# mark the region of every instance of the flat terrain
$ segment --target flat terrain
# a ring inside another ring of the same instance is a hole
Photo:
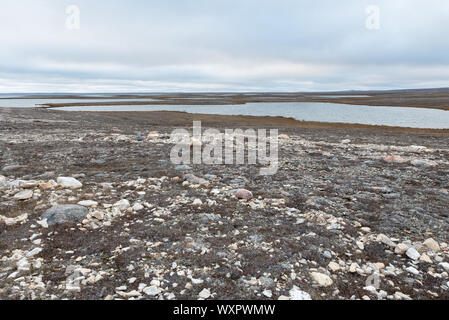
[[[290,119],[203,115],[163,112],[133,112],[103,113],[64,112],[48,109],[0,109],[0,299],[296,299],[300,298],[325,299],[447,299],[449,295],[449,178],[449,130],[425,130],[298,122]],[[281,133],[279,157],[281,167],[275,176],[259,176],[260,165],[200,165],[176,166],[170,162],[171,141],[170,134],[174,128],[191,129],[192,120],[201,120],[204,128],[279,128]],[[79,204],[89,213],[78,222],[50,225],[41,215],[56,204]],[[250,190],[255,196],[252,200],[238,200],[235,195],[238,188]],[[63,184],[59,177],[73,177],[83,185],[73,188]],[[443,96],[440,107],[449,107]],[[420,101],[419,106],[431,105],[429,101]]]
[[[359,105],[380,106],[392,106],[405,107],[428,108],[449,110],[449,89],[426,89],[424,90],[375,91],[328,92],[320,93],[253,93],[249,94],[239,93],[213,93],[195,94],[189,93],[140,95],[126,94],[113,96],[117,99],[142,99],[142,102],[137,101],[119,102],[98,103],[92,102],[95,98],[72,95],[60,96],[49,95],[47,96],[31,96],[28,98],[42,98],[51,99],[62,98],[88,100],[90,102],[48,104],[48,108],[68,106],[122,105],[218,105],[241,104],[259,102],[326,102]],[[107,95],[103,97],[95,97],[98,99],[110,98]],[[337,98],[338,95],[345,96]]]

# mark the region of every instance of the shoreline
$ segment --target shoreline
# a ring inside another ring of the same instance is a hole
[[[379,131],[401,132],[419,134],[428,134],[445,135],[449,136],[449,129],[416,128],[410,127],[357,124],[333,122],[322,122],[297,120],[293,118],[278,116],[261,116],[239,115],[225,115],[211,114],[191,113],[179,111],[69,111],[72,113],[82,113],[109,114],[133,116],[140,116],[147,113],[152,114],[152,113],[161,115],[166,121],[170,124],[170,116],[174,114],[178,116],[184,115],[183,119],[185,123],[189,119],[192,121],[196,119],[203,121],[207,124],[211,123],[214,125],[221,123],[234,126],[237,124],[241,126],[263,126],[270,127],[277,126],[285,128],[305,128],[324,129],[328,128],[361,129]],[[69,112],[61,110],[51,110],[61,112]]]

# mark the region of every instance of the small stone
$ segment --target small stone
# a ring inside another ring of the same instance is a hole
[[[184,179],[190,183],[194,184],[205,185],[209,185],[209,181],[205,180],[207,179],[200,178],[192,174],[186,174],[185,176],[184,174]]]
[[[291,301],[292,300],[312,300],[311,295],[306,292],[299,289],[298,287],[294,286],[289,292]]]
[[[446,272],[449,272],[449,263],[445,262],[442,262],[438,264],[444,268]]]
[[[328,266],[328,267],[331,271],[335,272],[339,270],[340,270],[340,265],[338,263],[334,262],[330,262]]]
[[[151,296],[155,296],[161,293],[161,290],[155,286],[150,286],[145,288],[144,287],[143,291],[146,295]]]
[[[17,270],[20,271],[29,271],[30,269],[30,264],[26,258],[23,258],[17,262]]]
[[[25,255],[28,257],[32,257],[40,253],[43,249],[41,248],[36,248],[30,251]]]
[[[439,244],[434,239],[430,238],[423,242],[423,245],[434,252],[439,252],[441,250]]]
[[[425,160],[415,159],[417,160],[412,160],[410,163],[415,166],[420,167],[433,167],[438,165],[438,163],[434,161],[429,160]]]
[[[56,179],[58,184],[59,185],[64,188],[75,189],[77,189],[82,188],[83,184],[74,178],[70,177],[60,177]]]
[[[377,238],[377,240],[390,247],[395,248],[396,246],[396,245],[390,238],[383,234],[379,234]]]
[[[100,211],[94,211],[92,214],[91,212],[91,216],[100,221],[104,220],[104,213]]]
[[[430,257],[425,253],[423,253],[419,259],[419,261],[428,263],[432,263],[432,261]]]
[[[45,183],[41,183],[39,184],[39,188],[45,190],[50,189],[54,189],[57,185],[57,183],[53,180],[51,180]]]
[[[86,201],[82,201],[78,202],[78,205],[82,205],[81,206],[94,208],[98,206],[98,202],[90,200],[84,200]]]
[[[192,204],[195,206],[202,206],[203,204],[203,202],[199,199],[195,199]]]
[[[25,200],[29,199],[33,197],[33,191],[31,190],[24,190],[14,195],[14,199],[19,200]]]
[[[410,259],[415,260],[419,259],[420,255],[418,251],[413,247],[410,247],[406,252],[406,254]]]
[[[349,272],[354,273],[358,270],[356,269],[360,267],[359,266],[357,263],[353,263],[350,265]]]
[[[140,211],[144,209],[144,206],[143,205],[139,203],[135,203],[133,207],[132,206],[133,211]]]
[[[203,289],[199,294],[199,297],[203,299],[207,299],[211,296],[211,292],[207,289]]]
[[[261,293],[268,298],[271,298],[272,296],[272,291],[270,290],[265,290]]]
[[[2,168],[2,171],[7,172],[17,171],[18,170],[24,168],[24,166],[20,165],[9,165],[11,166],[6,166]]]
[[[330,286],[333,284],[333,280],[327,275],[322,273],[314,272],[312,272],[311,275],[314,280],[321,286],[326,287]]]
[[[420,273],[416,268],[412,267],[408,267],[407,269],[406,267],[406,271],[415,275],[419,275]]]
[[[114,204],[114,207],[118,208],[119,210],[124,211],[128,209],[129,207],[130,209],[130,202],[128,200],[124,199],[121,200]]]
[[[49,225],[68,223],[72,222],[75,223],[80,222],[85,219],[88,213],[88,209],[82,206],[78,205],[56,205],[44,212],[41,218],[46,220],[46,224]]]
[[[395,253],[398,254],[404,254],[409,248],[409,246],[405,244],[401,243],[402,244],[398,244],[395,249]]]
[[[253,193],[245,189],[241,189],[236,192],[236,196],[238,199],[251,200],[253,197]]]

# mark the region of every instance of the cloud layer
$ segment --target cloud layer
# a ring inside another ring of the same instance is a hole
[[[0,12],[0,39],[3,48],[0,52],[0,92],[88,92],[135,91],[303,91],[440,87],[449,87],[449,43],[446,39],[449,28],[449,2],[445,0],[381,0],[377,1],[349,0],[342,2],[327,0],[314,1],[284,0],[279,1],[189,0],[158,1],[138,0],[123,1],[77,0],[73,2],[45,0],[3,0]],[[375,4],[380,8],[380,29],[372,30],[366,28],[367,6]],[[80,10],[80,30],[66,29],[67,5],[76,5]]]

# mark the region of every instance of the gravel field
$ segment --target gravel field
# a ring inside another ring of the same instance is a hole
[[[295,122],[288,119],[198,115],[164,112],[126,113],[90,113],[32,109],[0,109],[0,299],[286,299],[447,299],[449,295],[449,130],[419,130]],[[194,119],[203,121],[203,128],[279,128],[279,172],[272,176],[259,176],[260,165],[200,165],[176,166],[169,161],[173,144],[169,134],[176,128],[191,129]],[[238,190],[249,190],[253,197],[249,199],[238,199],[239,194]]]

